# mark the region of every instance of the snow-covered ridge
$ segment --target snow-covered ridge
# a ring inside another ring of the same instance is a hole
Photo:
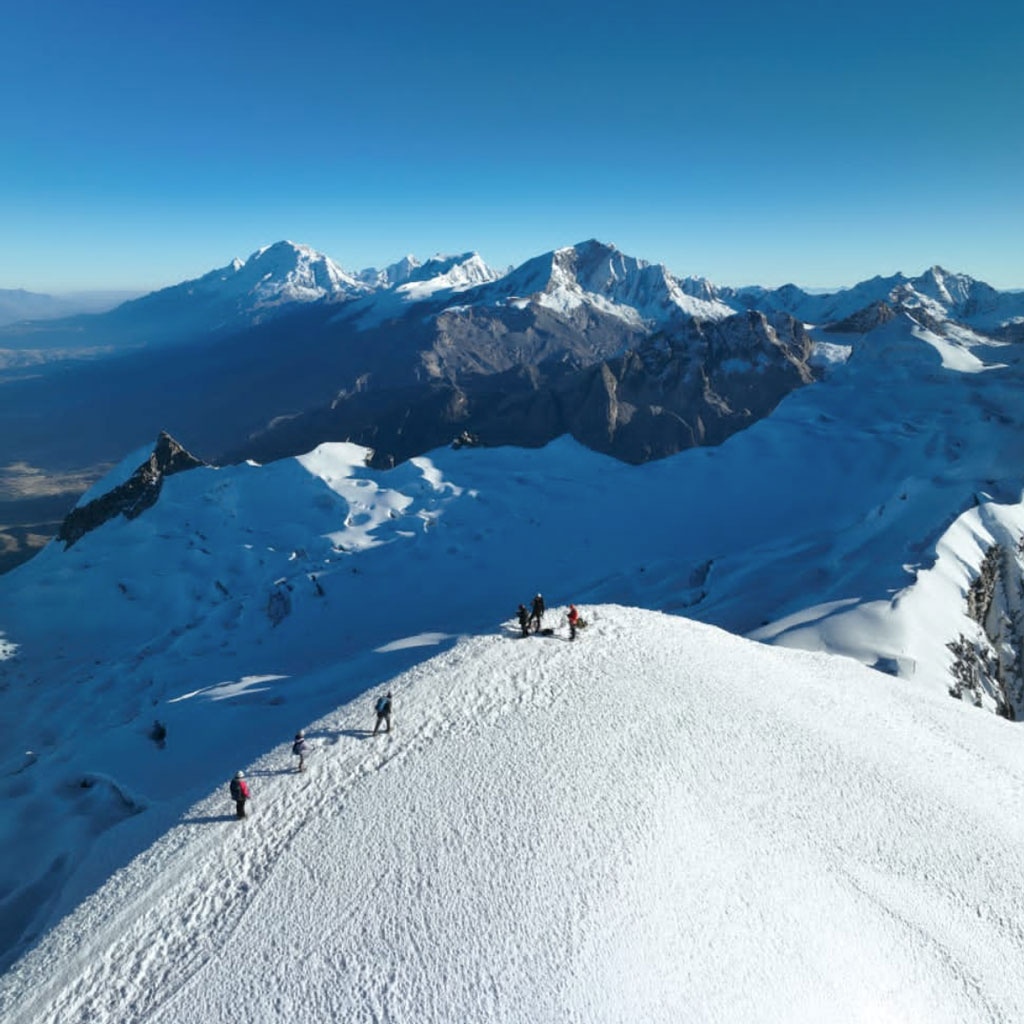
[[[934,335],[903,314],[870,333],[851,359],[819,384],[789,394],[773,414],[722,444],[635,468],[563,439],[542,449],[443,449],[386,472],[367,470],[365,448],[326,444],[307,456],[268,464],[195,469],[167,478],[157,502],[136,519],[112,518],[65,551],[55,545],[0,581],[1,733],[20,738],[0,758],[11,814],[0,823],[0,896],[12,945],[73,907],[109,867],[109,843],[208,791],[211,781],[281,740],[285,708],[291,731],[399,670],[416,651],[407,638],[492,633],[519,601],[542,588],[551,604],[623,602],[670,611],[771,640],[849,654],[949,700],[951,640],[972,629],[963,592],[985,545],[949,534],[949,560],[944,536],[977,499],[990,534],[1012,547],[1021,517],[1019,401],[1022,367],[1011,346]],[[167,748],[158,751],[148,735],[154,717],[168,728]],[[138,453],[106,481],[108,490],[140,462]],[[26,871],[25,845],[41,851]]]
[[[406,298],[413,301],[442,289],[461,290],[497,279],[501,274],[487,265],[477,252],[468,252],[458,255],[436,255],[422,263],[411,254],[381,270],[369,268],[359,273],[358,278],[377,289],[402,289]]]
[[[360,279],[371,283],[376,290],[371,296],[351,309],[340,312],[338,317],[352,317],[360,329],[367,329],[378,325],[387,319],[403,315],[417,303],[428,300],[443,301],[449,295],[453,297],[497,280],[502,274],[487,265],[476,251],[456,255],[436,255],[422,263],[410,255],[382,270],[370,268],[359,273]]]
[[[757,287],[715,289],[716,296],[731,305],[786,312],[808,323],[825,324],[848,319],[876,302],[884,302],[912,309],[919,308],[934,318],[960,321],[982,329],[992,328],[1024,316],[1024,294],[1017,292],[1001,292],[965,274],[952,273],[936,265],[916,277],[908,277],[902,273],[888,276],[877,276],[836,292],[811,294],[790,283],[774,290]]]
[[[372,737],[371,693],[307,723],[289,703],[267,703],[281,681],[266,680],[217,703],[197,696],[192,715],[236,723],[218,747],[253,721],[277,722],[279,736],[246,768],[253,794],[248,821],[232,821],[225,780],[241,761],[222,749],[222,782],[166,814],[167,833],[114,877],[0,982],[0,1011],[9,1023],[227,1024],[238,1020],[240,965],[244,965],[245,1020],[257,1024],[295,1015],[324,1020],[387,1019],[482,1024],[535,1017],[586,1024],[631,1020],[669,1024],[692,1016],[729,1021],[1016,1021],[1024,1014],[1024,984],[1006,967],[1024,954],[1018,919],[1024,900],[1019,872],[1007,870],[1024,840],[1024,825],[1008,813],[1024,770],[1024,753],[1010,724],[839,658],[763,647],[685,620],[611,604],[585,608],[590,624],[575,644],[564,637],[516,639],[511,628],[461,639],[450,649],[408,668],[381,668],[377,677],[395,693],[395,730]],[[187,733],[183,724],[169,733],[167,749],[132,752],[137,761],[210,756],[202,736]],[[297,723],[306,725],[311,749],[307,773],[294,774],[286,742]],[[320,685],[346,690],[362,666],[337,661]],[[136,832],[152,808],[119,827]]]

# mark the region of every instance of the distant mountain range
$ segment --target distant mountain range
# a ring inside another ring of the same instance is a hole
[[[18,291],[0,291],[0,323],[15,316],[23,322],[0,331],[0,349],[6,352],[39,349],[78,350],[123,345],[146,346],[241,330],[314,305],[358,305],[345,311],[345,318],[366,329],[399,316],[411,306],[424,301],[436,302],[467,293],[465,303],[441,303],[458,311],[463,304],[482,309],[524,309],[532,303],[564,316],[580,309],[613,316],[632,326],[659,327],[680,319],[719,320],[745,310],[788,314],[808,324],[821,325],[842,320],[879,301],[920,309],[932,316],[953,319],[986,330],[1024,323],[1024,292],[1000,292],[983,282],[934,266],[917,277],[879,276],[834,293],[810,293],[790,283],[774,289],[720,287],[700,277],[675,277],[666,267],[623,254],[613,246],[592,240],[543,254],[503,273],[489,267],[476,252],[434,257],[422,263],[410,255],[389,266],[350,272],[309,247],[284,240],[194,279],[125,302],[102,315],[60,315],[69,302],[87,302],[86,296],[59,298]],[[93,303],[114,302],[118,293],[95,293]]]
[[[309,247],[283,241],[189,281],[129,301],[105,313],[26,321],[0,328],[0,466],[15,467],[0,477],[0,525],[52,534],[54,516],[109,464],[166,428],[207,461],[268,460],[309,450],[323,440],[352,440],[372,448],[374,465],[386,466],[459,438],[461,443],[540,445],[566,432],[593,448],[636,463],[724,439],[768,414],[789,392],[818,378],[830,359],[843,358],[857,337],[900,315],[936,331],[965,328],[1010,342],[1024,335],[1024,293],[1002,292],[964,275],[933,267],[917,277],[878,277],[832,294],[812,294],[791,284],[775,289],[721,287],[624,254],[613,246],[591,240],[540,255],[504,272],[490,268],[475,251],[418,261],[411,255],[383,269],[349,271]],[[38,482],[59,477],[75,487],[49,493],[42,513]],[[30,516],[20,494],[27,474],[36,489]]]

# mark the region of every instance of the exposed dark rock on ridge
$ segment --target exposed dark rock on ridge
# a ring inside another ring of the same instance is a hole
[[[492,364],[479,372],[441,373],[432,381],[400,388],[347,390],[327,406],[273,424],[242,448],[225,455],[224,462],[249,457],[264,461],[300,453],[325,440],[351,440],[374,449],[374,466],[386,467],[470,433],[478,444],[538,447],[567,432],[589,447],[637,464],[698,445],[716,444],[770,412],[787,393],[815,379],[808,363],[812,342],[802,324],[787,314],[765,315],[751,310],[717,322],[688,320],[672,332],[637,339],[620,354],[597,357],[564,347],[536,363],[523,362],[496,372]]]
[[[791,391],[815,380],[808,361],[813,343],[801,323],[784,313],[771,316],[751,311],[719,322],[693,322],[675,338],[655,337],[639,347],[586,372],[582,391],[569,395],[565,406],[572,412],[568,426],[575,437],[588,446],[636,464],[700,445],[716,445],[769,413]]]
[[[136,469],[126,481],[105,494],[70,512],[62,523],[56,538],[64,542],[66,550],[83,536],[120,514],[131,520],[157,502],[165,477],[186,470],[205,465],[165,432],[161,432],[150,457]]]
[[[890,304],[883,300],[877,300],[843,320],[827,325],[826,330],[835,333],[852,333],[863,334],[894,319],[898,315]]]

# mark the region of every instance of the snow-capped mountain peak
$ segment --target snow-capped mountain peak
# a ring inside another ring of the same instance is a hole
[[[401,259],[383,268],[368,267],[358,272],[356,276],[359,280],[374,289],[386,289],[395,287],[407,281],[421,264],[413,254],[408,254]]]
[[[527,261],[500,280],[495,288],[511,302],[534,301],[564,315],[587,305],[636,325],[645,321],[659,323],[682,314],[708,320],[724,319],[735,311],[718,301],[695,296],[676,279],[663,264],[653,264],[621,252],[613,245],[590,239],[571,246],[564,247]]]
[[[262,308],[292,302],[304,302],[348,298],[367,292],[368,286],[345,271],[328,257],[308,246],[287,241],[281,241],[257,250],[240,267],[237,260],[231,264],[234,272],[231,284],[244,296],[252,299],[252,308]]]
[[[1024,301],[1013,292],[1001,292],[965,274],[951,272],[936,264],[915,278],[900,272],[886,276],[878,275],[847,288],[828,293],[809,293],[791,283],[771,290],[756,286],[738,289],[724,288],[718,291],[717,296],[734,307],[787,312],[807,323],[828,324],[846,321],[879,302],[924,310],[934,319],[961,321],[980,328],[998,326],[1024,316]]]
[[[328,257],[310,247],[287,241],[281,241],[256,250],[244,261],[237,259],[200,277],[155,292],[124,304],[111,314],[121,323],[136,325],[139,331],[150,337],[234,328],[286,311],[300,303],[344,301],[371,292],[371,288],[345,271]]]
[[[411,271],[406,280],[399,288],[411,298],[418,299],[440,290],[449,289],[460,291],[496,280],[501,276],[499,272],[488,266],[476,251],[455,255],[435,255]]]
[[[908,282],[916,291],[949,307],[958,306],[969,299],[976,282],[968,275],[950,272],[935,264],[918,277]]]
[[[382,269],[371,267],[358,272],[358,279],[376,290],[403,290],[406,300],[417,301],[437,291],[448,289],[460,290],[497,280],[502,274],[487,265],[477,252],[472,251],[456,255],[438,254],[421,263],[416,257],[410,254]],[[404,288],[411,285],[416,287]]]

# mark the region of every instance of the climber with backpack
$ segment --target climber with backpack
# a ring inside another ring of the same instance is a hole
[[[376,735],[383,721],[386,726],[386,732],[391,732],[392,693],[389,690],[386,695],[379,698],[375,705],[375,710],[377,717],[373,735]]]
[[[229,789],[231,797],[235,802],[236,806],[236,818],[241,819],[246,817],[245,805],[250,796],[250,792],[243,771],[238,770],[230,783]]]
[[[542,596],[539,592],[533,599],[531,613],[529,621],[535,624],[535,632],[541,632],[542,619],[545,609],[545,604]]]
[[[299,761],[297,771],[304,771],[304,757],[306,749],[306,743],[303,730],[300,730],[295,736],[292,748],[292,754],[299,757]]]
[[[529,631],[530,616],[524,604],[520,603],[517,610],[517,615],[523,638],[528,635]]]
[[[571,641],[576,639],[577,627],[579,623],[579,613],[574,604],[570,604],[569,611],[567,616],[568,620]]]

